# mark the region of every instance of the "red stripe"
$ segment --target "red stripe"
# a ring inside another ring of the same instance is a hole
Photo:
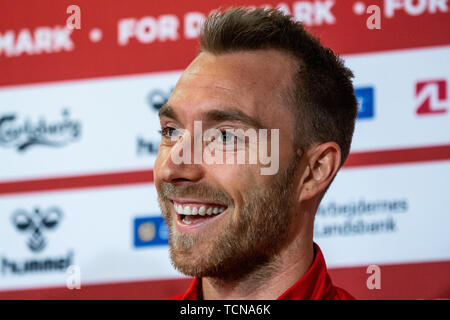
[[[370,275],[366,273],[367,267],[357,267],[330,269],[329,272],[334,284],[347,290],[358,299],[450,299],[450,280],[448,276],[450,269],[450,261],[433,262],[389,265],[380,265],[380,279],[381,289],[368,290],[367,285],[367,279]],[[172,280],[162,280],[83,285],[80,290],[70,290],[63,287],[45,288],[22,290],[0,291],[0,299],[166,299],[180,293],[184,292],[190,284],[191,279],[174,279]]]
[[[350,154],[343,168],[366,166],[372,166],[385,165],[409,163],[450,160],[450,145],[441,145],[439,146],[432,146],[413,148],[394,149],[364,152],[354,152]]]
[[[76,289],[70,290],[64,287],[43,288],[26,290],[0,291],[0,300],[17,299],[119,299],[123,300],[128,299],[165,299],[173,296],[181,292],[185,291],[192,279],[172,279],[170,280],[159,280],[136,282],[130,282],[86,285],[81,284],[81,289]]]
[[[135,184],[149,183],[153,183],[153,170],[150,169],[146,170],[142,170],[123,172],[88,175],[63,177],[1,182],[0,185],[0,195],[61,190],[111,186]],[[348,168],[366,166],[375,166],[396,164],[422,162],[450,160],[450,145],[386,150],[379,151],[359,152],[351,153],[343,168]]]
[[[42,179],[16,181],[10,182],[4,182],[0,183],[0,194],[9,194],[24,193],[40,191],[47,191],[99,187],[147,183],[153,183],[153,170],[145,170],[124,172],[114,173],[98,174],[78,176],[62,177]]]
[[[367,286],[368,277],[373,273],[367,274],[367,266],[346,268],[330,269],[329,272],[334,284],[347,290],[358,299],[450,299],[450,261],[405,264],[387,265],[380,265],[380,280],[381,288],[369,290]]]

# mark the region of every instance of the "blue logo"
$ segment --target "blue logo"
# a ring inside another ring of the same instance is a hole
[[[374,118],[374,88],[372,87],[361,87],[359,88],[355,88],[355,95],[357,99],[358,105],[358,110],[357,119],[367,119]]]
[[[137,247],[155,246],[162,245],[168,245],[168,237],[169,233],[168,228],[162,216],[151,216],[149,217],[143,217],[135,218],[133,227],[134,241],[134,246]]]

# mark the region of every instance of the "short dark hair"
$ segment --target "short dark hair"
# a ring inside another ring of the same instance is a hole
[[[287,105],[293,110],[296,119],[294,139],[299,148],[307,148],[315,143],[334,141],[340,146],[342,155],[341,166],[345,161],[349,153],[357,114],[357,104],[352,83],[353,74],[351,70],[344,66],[344,62],[328,48],[323,47],[320,40],[306,31],[302,23],[294,21],[291,17],[276,9],[256,8],[252,9],[240,7],[236,8],[231,7],[223,11],[217,10],[211,13],[204,23],[199,39],[201,50],[215,54],[220,54],[241,51],[253,51],[263,49],[276,49],[286,52],[296,60],[298,66],[297,71],[293,76],[293,84],[286,96]]]

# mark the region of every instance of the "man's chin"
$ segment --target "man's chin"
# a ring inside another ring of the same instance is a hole
[[[183,274],[187,276],[196,277],[200,277],[211,276],[212,273],[211,270],[215,269],[208,265],[204,258],[198,257],[196,252],[192,254],[182,253],[175,252],[171,250],[171,258],[172,264],[175,268],[177,270]]]
[[[223,250],[220,246],[215,248],[207,247],[194,247],[187,250],[177,250],[171,244],[170,253],[171,261],[176,270],[187,276],[194,277],[207,277],[231,281],[237,280],[244,277],[249,273],[270,261],[270,257],[264,254],[252,255],[251,253],[245,254],[235,250],[235,254],[224,254]]]

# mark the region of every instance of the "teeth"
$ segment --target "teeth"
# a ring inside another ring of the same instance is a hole
[[[174,204],[174,208],[177,213],[181,215],[198,215],[202,216],[216,214],[224,212],[227,209],[223,207],[213,207],[201,206],[200,208],[196,207],[191,208],[190,206],[184,206],[180,204]]]
[[[192,221],[188,220],[186,216],[185,218],[184,216],[183,223],[188,225],[192,223]]]

